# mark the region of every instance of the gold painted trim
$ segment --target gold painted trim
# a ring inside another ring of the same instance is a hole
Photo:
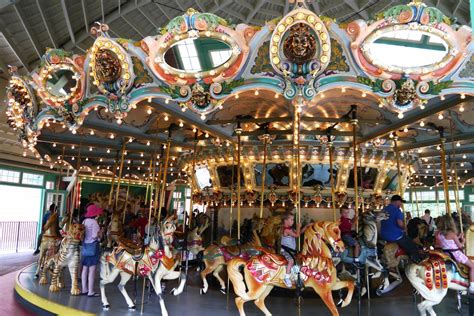
[[[32,264],[22,269],[17,275],[15,285],[15,289],[16,293],[26,301],[31,304],[40,308],[44,310],[61,316],[93,316],[96,314],[86,312],[67,306],[59,304],[55,302],[50,301],[43,297],[34,293],[25,287],[21,285],[19,278],[21,273],[28,268],[35,264]]]

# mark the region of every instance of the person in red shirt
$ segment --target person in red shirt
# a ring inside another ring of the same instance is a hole
[[[139,240],[143,241],[143,240],[145,236],[145,228],[148,223],[148,219],[145,217],[141,211],[139,211],[138,214],[137,218],[133,221],[131,222],[130,226],[134,227],[137,231],[138,234],[139,232]]]
[[[353,219],[350,218],[350,211],[348,207],[344,206],[340,208],[340,214],[341,214],[339,227],[341,232],[341,238],[346,246],[347,247],[353,247],[353,252],[354,262],[358,262],[358,258],[360,254],[360,245],[358,241],[353,237],[353,233],[352,229],[353,225]]]

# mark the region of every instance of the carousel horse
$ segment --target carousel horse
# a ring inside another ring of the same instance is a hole
[[[63,270],[67,265],[69,270],[72,284],[70,293],[73,295],[79,295],[81,291],[78,280],[78,271],[80,263],[80,244],[84,236],[85,229],[83,224],[72,223],[66,235],[62,240],[58,252],[53,256],[45,259],[44,265],[41,276],[40,284],[46,284],[47,280],[47,269],[50,269],[52,278],[51,279],[51,284],[49,288],[49,292],[57,292],[64,287],[63,276]]]
[[[39,277],[40,273],[43,268],[46,258],[51,257],[57,252],[61,239],[61,237],[58,231],[58,213],[54,212],[48,219],[43,228],[43,233],[41,241],[39,257],[37,263],[37,269],[35,273],[35,278]],[[41,278],[39,282],[42,285],[46,284],[46,279]]]
[[[110,222],[108,226],[107,233],[107,248],[110,248],[116,244],[118,240],[123,234],[123,227],[122,223],[123,219],[123,215],[122,211],[114,211],[113,213],[112,211]]]
[[[468,256],[472,261],[474,258],[474,224],[473,224],[468,227],[465,232],[466,248],[466,256]]]
[[[118,288],[124,297],[128,306],[129,310],[135,310],[135,305],[125,290],[125,286],[132,276],[138,275],[148,279],[159,298],[161,308],[162,316],[167,316],[168,314],[163,298],[161,283],[161,279],[170,280],[178,279],[181,275],[179,286],[171,291],[174,295],[178,295],[182,293],[186,280],[180,271],[174,271],[180,260],[180,259],[173,256],[173,251],[172,247],[173,239],[173,235],[176,229],[175,216],[166,218],[161,227],[161,232],[157,230],[156,234],[151,236],[149,245],[142,248],[125,239],[118,239],[119,246],[114,248],[111,252],[103,254],[101,258],[101,280],[100,284],[101,298],[104,310],[111,308],[105,293],[105,285],[114,281],[119,274],[121,278]]]
[[[354,289],[354,281],[340,281],[337,277],[337,272],[332,260],[331,250],[338,252],[344,251],[344,245],[340,237],[340,231],[337,222],[322,221],[314,223],[305,230],[302,252],[296,258],[299,268],[296,279],[301,281],[304,287],[310,287],[318,294],[334,316],[339,314],[330,291],[348,288],[348,292],[341,306],[346,307],[351,301]],[[272,315],[265,305],[265,299],[275,286],[286,288],[284,281],[287,262],[283,256],[264,252],[247,260],[240,258],[234,258],[227,263],[227,270],[235,292],[237,296],[235,300],[240,315],[245,316],[244,303],[248,301],[255,301],[256,306],[266,315]],[[243,267],[243,275],[239,270]]]
[[[204,264],[204,268],[200,273],[203,282],[203,286],[200,290],[200,294],[205,294],[208,289],[207,275],[212,272],[214,277],[219,281],[221,293],[226,294],[226,285],[219,273],[221,272],[229,260],[236,257],[245,258],[249,258],[253,255],[260,253],[263,249],[261,239],[258,233],[267,227],[267,221],[269,226],[273,225],[274,221],[269,219],[261,219],[255,216],[251,221],[251,233],[249,234],[248,241],[245,241],[246,238],[242,238],[243,244],[239,245],[211,245],[204,250],[202,258]],[[272,231],[271,227],[266,229],[266,231],[269,235]]]
[[[358,240],[361,247],[359,257],[359,264],[375,269],[378,273],[373,277],[379,277],[381,272],[385,270],[384,269],[377,256],[377,240],[378,238],[377,223],[388,218],[389,217],[387,213],[382,211],[380,212],[367,211],[367,212],[362,213],[361,219],[362,223],[362,233]],[[341,262],[350,264],[354,262],[354,257],[350,256],[350,252],[348,248],[341,254]],[[345,269],[343,265],[343,270]]]
[[[405,268],[405,273],[409,281],[416,290],[424,299],[417,307],[421,315],[427,315],[436,316],[432,306],[439,304],[447,294],[448,289],[460,291],[467,291],[469,286],[469,268],[462,264],[457,263],[448,255],[444,253],[436,251],[429,251],[429,258],[424,260],[419,264],[412,263]],[[460,304],[457,309],[460,310]]]
[[[382,263],[388,271],[385,275],[382,285],[380,285],[376,292],[377,295],[382,295],[391,291],[402,283],[402,277],[400,272],[399,265],[402,260],[408,260],[408,257],[405,251],[395,242],[385,243],[382,253]],[[423,247],[423,242],[426,238],[428,234],[428,225],[422,220],[417,221],[415,217],[407,224],[407,229],[414,242]],[[389,276],[395,277],[394,281],[390,282]]]
[[[188,232],[187,239],[187,243],[188,251],[194,255],[197,255],[199,252],[204,251],[203,242],[203,238],[202,236],[204,232],[209,226],[210,222],[210,217],[202,213],[206,217],[201,217],[202,219],[195,222],[195,227]]]

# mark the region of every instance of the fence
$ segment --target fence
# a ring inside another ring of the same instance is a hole
[[[35,249],[37,234],[37,222],[0,222],[0,253],[12,253],[22,251],[31,250]]]

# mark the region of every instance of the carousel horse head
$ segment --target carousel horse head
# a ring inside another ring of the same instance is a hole
[[[332,248],[326,251],[331,251],[331,249],[335,252],[340,253],[345,250],[344,244],[341,238],[341,233],[339,227],[339,223],[331,221],[321,221],[314,223],[307,228],[305,232],[304,237],[303,253],[308,254],[322,254],[324,250],[323,245],[326,244]],[[330,253],[325,254],[329,257],[331,257]]]
[[[172,244],[173,240],[173,235],[176,230],[176,221],[175,223],[176,217],[177,216],[173,215],[166,218],[161,225],[161,231],[163,238],[164,242],[169,245]]]
[[[200,223],[200,226],[195,227],[190,231],[189,232],[187,238],[187,244],[190,252],[194,255],[198,254],[199,252],[204,250],[203,243],[203,238],[202,236],[204,232],[208,227],[209,225],[210,219],[207,215],[203,214],[206,218],[200,218],[203,220],[196,221]]]
[[[375,248],[377,241],[377,222],[388,219],[389,218],[389,214],[383,211],[378,212],[370,211],[362,213],[361,219],[363,226],[362,233],[363,231],[362,237],[366,245],[371,248]]]
[[[256,213],[252,219],[252,229],[257,232],[261,232],[265,224],[266,219],[258,217]]]

